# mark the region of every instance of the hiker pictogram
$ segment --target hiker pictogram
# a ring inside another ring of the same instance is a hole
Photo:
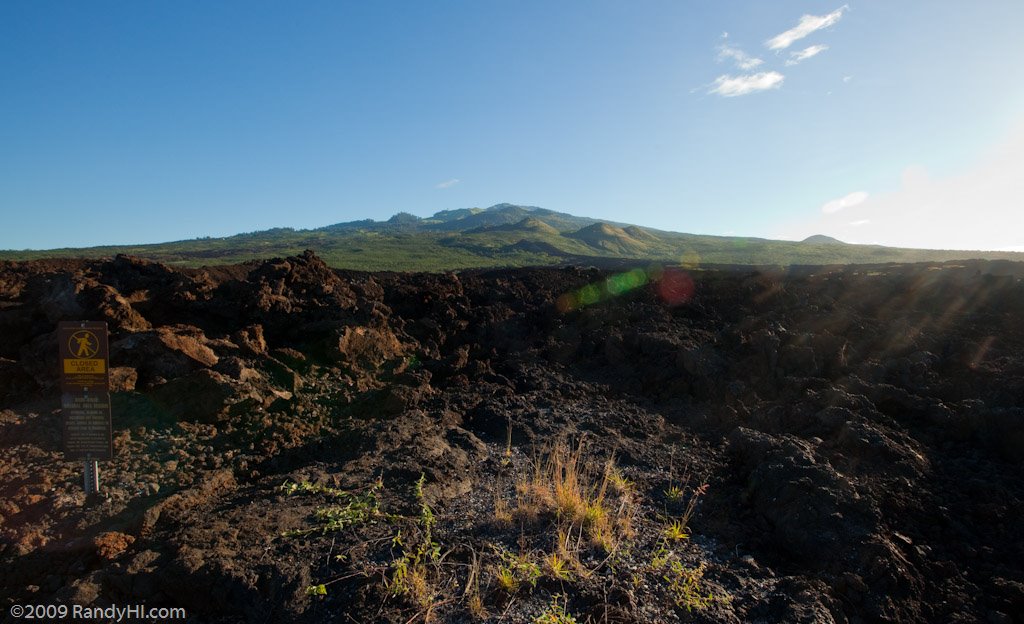
[[[72,357],[77,358],[90,358],[96,355],[99,348],[99,341],[93,332],[85,330],[74,332],[69,341],[69,347]]]

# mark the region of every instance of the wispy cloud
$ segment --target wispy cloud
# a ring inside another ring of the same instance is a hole
[[[849,194],[845,196],[825,203],[821,208],[822,213],[830,214],[838,212],[845,209],[853,207],[864,202],[868,197],[868,193],[863,191],[857,191]]]
[[[739,48],[727,45],[721,45],[719,48],[718,60],[723,61],[728,60],[734,62],[737,68],[744,70],[750,70],[756,68],[764,62],[762,59],[750,56]]]
[[[849,83],[853,78],[853,76],[849,75],[845,76],[842,79],[844,83]]]
[[[817,44],[808,47],[802,50],[796,51],[790,53],[791,58],[786,61],[785,66],[791,66],[796,65],[801,62],[817,55],[825,50],[829,49],[829,45]]]
[[[765,45],[772,50],[779,50],[787,48],[795,42],[819,30],[833,25],[838,22],[848,8],[848,4],[843,6],[829,14],[821,16],[803,15],[796,26],[766,41]]]
[[[856,227],[857,227],[865,225],[872,223],[870,219],[860,219],[862,220],[858,220],[850,222],[849,221],[849,225]]]
[[[461,181],[458,179],[452,179],[439,183],[434,188],[441,189],[445,189],[450,188],[454,186]]]
[[[725,97],[735,97],[761,91],[780,88],[783,83],[785,77],[779,72],[772,71],[739,76],[721,75],[713,82],[709,93],[715,94]]]

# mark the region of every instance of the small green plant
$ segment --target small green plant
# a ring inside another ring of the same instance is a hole
[[[609,482],[610,488],[613,493],[621,495],[633,493],[636,485],[629,479],[625,477],[619,469],[609,462],[608,468]]]
[[[510,594],[515,593],[519,588],[520,582],[513,567],[506,565],[498,565],[495,574],[495,579],[500,589]]]
[[[508,593],[514,593],[524,584],[528,584],[532,587],[536,586],[538,580],[544,575],[541,568],[528,553],[522,553],[518,555],[514,555],[498,545],[497,550],[501,562],[496,565],[495,578],[500,588]]]
[[[687,533],[685,524],[680,520],[673,520],[664,529],[663,534],[668,540],[675,541],[684,540],[690,538],[689,533]]]
[[[677,606],[684,607],[689,611],[706,609],[717,600],[712,593],[703,594],[700,585],[706,566],[702,563],[694,568],[687,568],[679,561],[672,561],[668,571],[662,578],[669,583],[668,590]]]
[[[404,546],[400,529],[392,539],[392,547],[401,547],[404,553],[391,564],[392,572],[388,588],[393,595],[403,595],[410,598],[421,607],[430,609],[435,597],[429,579],[428,564],[436,564],[441,558],[440,545],[433,541],[432,533],[436,520],[432,509],[426,501],[424,492],[425,476],[423,473],[414,488],[415,497],[420,504],[420,514],[418,520],[420,537],[407,550]]]
[[[381,511],[377,494],[382,485],[379,481],[365,492],[358,495],[338,489],[304,483],[300,484],[291,483],[283,485],[281,489],[289,495],[297,493],[312,494],[323,494],[344,502],[345,503],[319,508],[313,513],[318,525],[310,528],[285,531],[281,535],[288,538],[303,536],[318,532],[323,533],[339,531],[349,527],[366,523],[384,515]]]
[[[553,579],[560,581],[571,581],[573,577],[569,564],[569,561],[561,557],[556,553],[551,553],[544,558],[544,563],[548,573]]]
[[[683,499],[684,495],[684,490],[682,487],[672,484],[664,492],[666,497],[670,502],[674,503],[678,503]]]
[[[336,488],[314,484],[308,481],[296,482],[287,481],[277,488],[279,490],[289,496],[296,494],[322,494],[334,497],[344,497],[349,496],[349,492]]]
[[[663,547],[659,547],[652,555],[650,566],[653,571],[657,572],[665,568],[670,560],[673,553],[670,551],[666,551]]]
[[[538,617],[533,620],[533,624],[578,624],[576,618],[565,610],[565,607],[557,602],[559,596],[555,595],[552,602]]]
[[[323,584],[316,585],[307,586],[305,594],[308,596],[317,596],[321,597],[327,595],[327,587]]]

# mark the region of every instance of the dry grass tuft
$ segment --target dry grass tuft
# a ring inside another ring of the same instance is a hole
[[[611,458],[600,467],[586,459],[582,441],[573,447],[564,440],[558,440],[540,456],[534,458],[531,472],[516,483],[516,500],[512,514],[522,522],[531,523],[547,515],[553,515],[561,555],[575,560],[573,549],[567,548],[568,536],[577,533],[591,545],[609,553],[615,550],[620,540],[632,535],[632,527],[637,505],[632,485],[617,471]],[[496,512],[505,508],[496,505]]]

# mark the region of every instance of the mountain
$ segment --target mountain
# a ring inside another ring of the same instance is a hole
[[[44,250],[0,251],[0,260],[112,256],[125,253],[182,266],[228,264],[257,259],[295,255],[310,248],[333,267],[364,270],[442,271],[484,267],[557,265],[564,264],[609,265],[633,262],[698,265],[726,264],[775,266],[899,262],[938,262],[968,259],[1002,259],[1024,261],[1022,253],[915,250],[845,243],[820,234],[799,242],[779,241],[756,238],[697,235],[643,228],[632,224],[607,221],[530,206],[503,203],[486,208],[475,207],[441,211],[425,218],[403,211],[384,221],[368,219],[339,223],[309,230],[278,228],[219,238],[205,238],[156,244]]]
[[[813,235],[801,241],[802,243],[832,245],[844,245],[848,244],[844,242],[829,236],[818,234],[820,235]]]

